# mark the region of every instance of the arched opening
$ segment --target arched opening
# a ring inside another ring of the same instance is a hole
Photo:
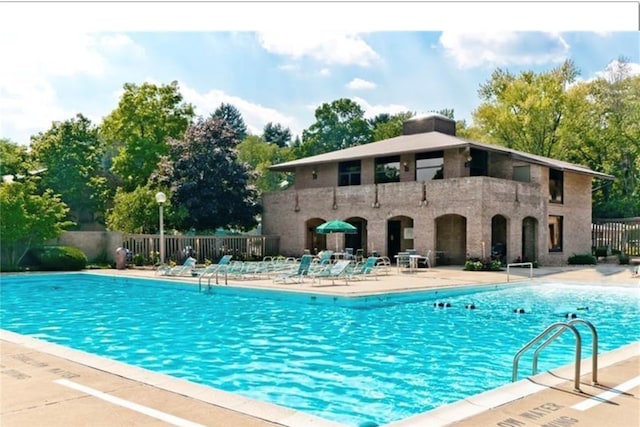
[[[534,262],[537,258],[536,247],[538,223],[537,219],[532,217],[527,217],[523,219],[522,226],[522,262]]]
[[[461,265],[465,263],[466,259],[467,233],[467,221],[465,217],[457,214],[449,214],[436,218],[436,263],[442,265],[452,264]]]
[[[496,215],[492,217],[491,232],[491,258],[500,260],[503,264],[506,260],[507,250],[507,219],[501,215]]]
[[[398,216],[387,219],[387,256],[392,259],[399,252],[414,248],[413,233],[413,219],[405,216]]]
[[[324,219],[318,218],[313,218],[306,221],[306,230],[305,249],[309,250],[311,254],[316,254],[319,252],[327,249],[327,242],[325,234],[321,234],[316,232],[316,227],[326,222]]]
[[[368,254],[366,254],[367,242],[367,220],[363,218],[359,217],[352,217],[345,220],[347,222],[351,224],[357,228],[357,233],[353,234],[344,234],[345,244],[345,250],[348,248],[353,249],[354,255],[361,248],[364,256]]]

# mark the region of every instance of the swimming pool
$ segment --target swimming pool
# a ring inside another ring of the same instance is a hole
[[[0,315],[2,328],[226,390],[306,412],[349,425],[370,421],[383,425],[510,382],[513,356],[520,347],[551,323],[562,320],[565,311],[572,311],[597,326],[601,353],[640,339],[640,298],[636,288],[557,284],[490,286],[435,292],[421,292],[353,298],[217,287],[210,293],[199,293],[196,286],[159,281],[79,274],[2,277]],[[540,371],[572,363],[573,338],[568,334],[540,355]],[[520,363],[521,378],[529,374],[531,365],[526,357]],[[590,355],[591,337],[584,333],[584,358]],[[514,308],[524,308],[525,314],[513,313]],[[452,307],[438,307],[438,302],[448,302]],[[472,310],[464,307],[470,304],[477,306]]]

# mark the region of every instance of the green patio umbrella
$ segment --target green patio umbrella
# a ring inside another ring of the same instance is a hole
[[[323,234],[336,234],[336,253],[338,250],[338,242],[337,233],[353,234],[357,234],[357,228],[351,224],[344,221],[338,220],[333,220],[324,223],[316,227],[316,232]]]

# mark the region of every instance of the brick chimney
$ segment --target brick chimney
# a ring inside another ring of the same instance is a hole
[[[439,132],[454,136],[456,135],[456,125],[455,121],[439,114],[431,114],[429,115],[417,116],[409,119],[403,122],[403,135],[409,135],[436,131]]]

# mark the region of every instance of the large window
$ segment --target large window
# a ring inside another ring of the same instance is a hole
[[[561,252],[563,247],[563,216],[549,216],[549,252]]]
[[[435,152],[420,153],[416,155],[416,181],[420,182],[438,179],[443,179],[443,174],[444,156],[443,151],[433,151]]]
[[[488,171],[488,152],[472,148],[470,151],[471,161],[469,162],[470,172],[470,176],[489,176]]]
[[[563,203],[563,172],[559,170],[553,169],[549,169],[549,201],[552,203]]]
[[[339,177],[338,182],[339,186],[343,186],[360,185],[361,181],[361,164],[360,160],[352,160],[354,161],[339,162]]]
[[[379,183],[400,182],[400,156],[389,156],[391,157],[375,158],[375,183]]]

